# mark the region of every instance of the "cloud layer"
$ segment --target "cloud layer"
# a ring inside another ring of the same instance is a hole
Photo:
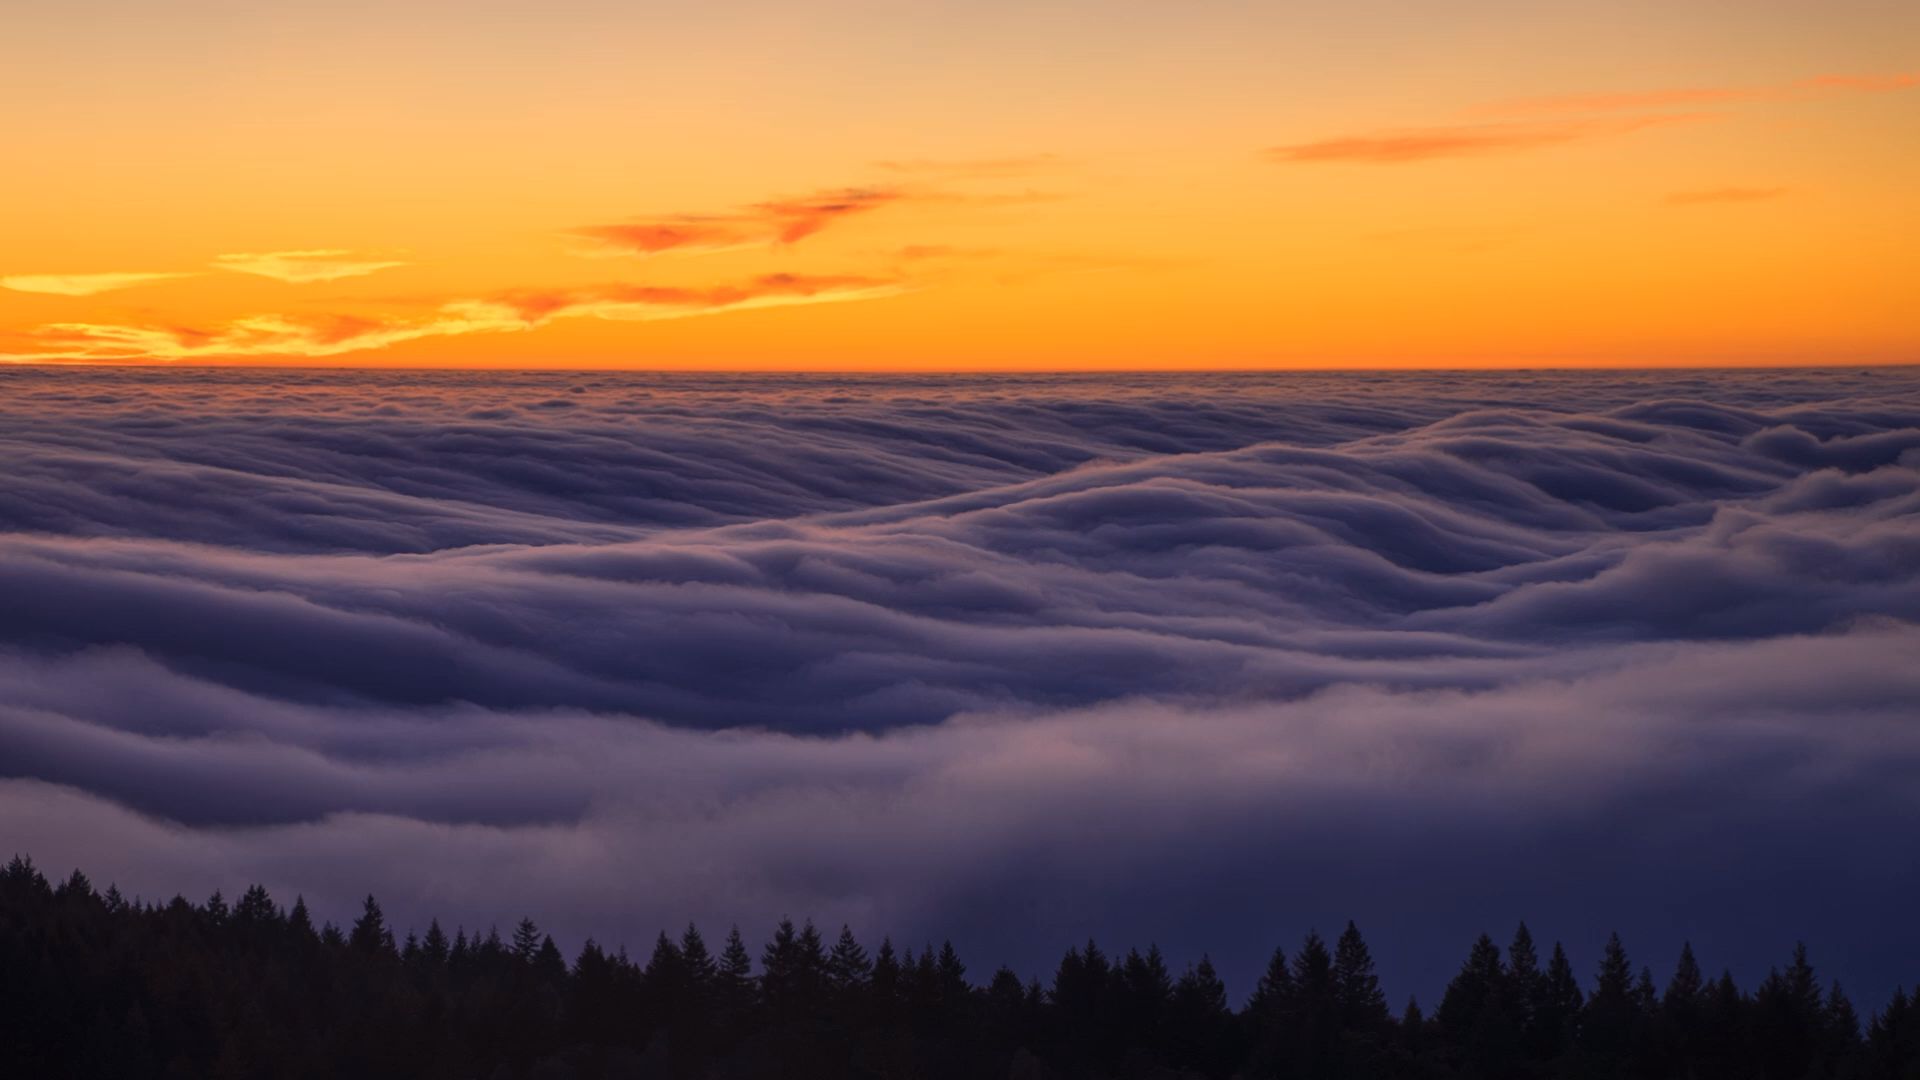
[[[261,881],[340,916],[369,887],[402,919],[504,920],[531,911],[565,933],[644,942],[659,924],[807,915],[907,937],[953,934],[976,963],[1042,967],[1059,944],[1090,932],[1235,957],[1355,915],[1399,962],[1393,989],[1431,991],[1463,934],[1525,917],[1589,955],[1614,923],[1658,965],[1684,936],[1742,970],[1800,935],[1861,990],[1912,978],[1887,959],[1920,945],[1897,900],[1920,884],[1911,851],[1920,750],[1920,378],[1909,373],[1353,375],[871,379],[13,370],[0,375],[0,827],[16,846],[150,893]]]

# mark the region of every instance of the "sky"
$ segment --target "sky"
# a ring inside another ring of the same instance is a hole
[[[9,146],[0,181],[0,361],[20,362],[871,370],[1869,364],[1919,360],[1920,8],[1904,0],[1236,3],[1063,0],[887,3],[309,2],[77,0],[13,6],[0,42],[0,124]]]

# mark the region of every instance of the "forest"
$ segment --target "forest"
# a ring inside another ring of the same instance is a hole
[[[97,888],[78,870],[56,884],[18,855],[0,873],[0,1076],[24,1078],[413,1078],[417,1080],[726,1080],[730,1078],[987,1078],[1013,1080],[1220,1080],[1232,1078],[1487,1078],[1493,1080],[1920,1078],[1920,1002],[1895,988],[1882,1009],[1863,1019],[1838,985],[1823,984],[1801,946],[1751,989],[1709,973],[1685,947],[1664,987],[1612,937],[1596,970],[1581,977],[1560,945],[1542,946],[1522,924],[1504,948],[1482,934],[1433,1008],[1389,1005],[1358,927],[1274,949],[1256,986],[1230,993],[1206,958],[1175,974],[1157,948],[1108,950],[1091,941],[1067,948],[1049,979],[1024,980],[1005,967],[979,979],[950,944],[901,949],[782,918],[756,955],[736,927],[713,944],[695,927],[660,936],[644,958],[585,943],[571,961],[530,918],[507,931],[397,933],[371,895],[351,927],[317,924],[300,898],[287,908],[257,885],[229,899],[149,903]]]

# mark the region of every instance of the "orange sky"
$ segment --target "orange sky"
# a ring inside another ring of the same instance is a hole
[[[635,2],[68,0],[9,14],[0,42],[0,361],[874,369],[1883,363],[1920,361],[1920,6],[1908,0],[1301,2],[1082,0],[659,4]]]

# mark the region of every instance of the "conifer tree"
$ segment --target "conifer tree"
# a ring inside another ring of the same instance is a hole
[[[762,950],[760,987],[762,998],[771,1005],[777,1002],[783,1006],[793,994],[800,964],[799,932],[791,919],[783,917],[777,925],[775,933]]]
[[[1531,1056],[1540,1061],[1556,1061],[1575,1045],[1585,1004],[1584,995],[1562,943],[1556,941],[1544,976],[1538,985],[1539,989],[1530,1010],[1528,1041]]]
[[[822,936],[811,919],[806,919],[803,924],[795,943],[795,966],[794,975],[797,991],[808,994],[817,994],[825,987],[827,955]]]
[[[1684,942],[1673,974],[1662,998],[1662,1008],[1670,1012],[1697,1007],[1705,990],[1704,977],[1689,942]]]
[[[715,978],[716,1000],[724,1023],[735,1024],[742,1020],[751,1008],[758,992],[752,970],[751,958],[737,925],[730,927],[718,964]]]
[[[712,992],[717,973],[717,965],[696,925],[690,921],[680,939],[679,950],[689,992],[701,998]]]
[[[557,986],[564,981],[568,973],[566,962],[554,939],[548,935],[543,937],[542,942],[533,963],[535,974],[545,982]]]
[[[1769,1077],[1799,1077],[1806,1072],[1824,1044],[1826,1032],[1826,1003],[1805,946],[1796,944],[1791,963],[1785,972],[1775,970],[1764,980],[1755,996],[1758,1030],[1758,1045],[1767,1064]]]
[[[421,958],[424,963],[434,967],[442,967],[448,963],[451,953],[451,946],[437,918],[431,920],[422,944]]]
[[[363,904],[363,914],[353,925],[347,944],[355,951],[367,956],[381,956],[392,955],[395,951],[394,937],[375,898],[369,893]]]
[[[869,991],[873,967],[864,948],[859,944],[849,926],[843,924],[838,938],[828,959],[827,976],[829,987],[845,1003]]]
[[[1499,949],[1488,934],[1481,933],[1462,968],[1446,988],[1435,1015],[1453,1049],[1471,1075],[1509,1076],[1525,1053],[1525,1033],[1511,1005],[1514,996],[1508,984],[1509,974]]]
[[[256,927],[271,924],[277,920],[277,912],[267,891],[263,886],[255,884],[245,891],[233,912],[233,918],[237,924],[247,927]]]
[[[28,893],[44,891],[48,888],[46,880],[36,869],[30,857],[16,853],[9,862],[4,873],[0,875],[0,881]]]
[[[1499,948],[1484,932],[1477,939],[1460,971],[1448,985],[1442,997],[1436,1017],[1448,1030],[1458,1033],[1470,1033],[1490,1022],[1491,1015],[1501,1007],[1506,973]]]
[[[1283,947],[1276,947],[1270,956],[1266,970],[1258,981],[1248,1005],[1248,1010],[1257,1016],[1266,1016],[1274,1013],[1291,999],[1293,986],[1290,963]]]
[[[1875,1077],[1897,1077],[1903,1080],[1920,1075],[1920,1003],[1908,995],[1904,988],[1897,987],[1888,1002],[1873,1018],[1869,1025],[1864,1051],[1867,1065]]]
[[[871,998],[876,1017],[883,1025],[891,1022],[896,1016],[902,1000],[902,970],[889,937],[884,937],[875,953],[871,978]]]
[[[1600,963],[1593,993],[1586,1002],[1581,1021],[1581,1045],[1587,1056],[1610,1074],[1624,1068],[1633,1046],[1640,1020],[1641,996],[1637,993],[1632,967],[1618,934],[1614,933],[1609,938]]]
[[[56,891],[56,898],[67,901],[91,901],[96,898],[91,882],[81,870],[76,867],[69,877]]]
[[[948,1013],[947,1019],[950,1023],[957,1011],[965,1006],[971,996],[971,988],[965,978],[966,968],[951,941],[943,941],[935,964],[936,976],[934,999],[938,1008]]]
[[[1506,982],[1509,1011],[1514,1021],[1529,1038],[1535,1023],[1535,1011],[1543,992],[1544,975],[1540,968],[1536,945],[1529,929],[1524,921],[1519,923],[1506,953]]]
[[[1356,924],[1350,920],[1336,943],[1333,964],[1333,976],[1336,1001],[1343,1027],[1353,1031],[1376,1030],[1385,1026],[1390,1016],[1385,996],[1380,987],[1373,958]]]
[[[1237,1053],[1231,1035],[1233,1018],[1226,988],[1208,956],[1203,954],[1199,962],[1186,970],[1174,984],[1168,1008],[1169,1024],[1169,1043],[1176,1067],[1211,1076],[1220,1074]]]
[[[317,936],[311,916],[302,896],[297,895],[296,900],[288,915],[288,929],[295,939],[301,941],[317,941]]]
[[[537,957],[541,944],[542,936],[538,927],[530,917],[523,917],[516,926],[512,937],[511,955],[522,964],[531,965]]]
[[[1835,980],[1831,983],[1825,1005],[1826,1019],[1831,1041],[1835,1047],[1846,1047],[1857,1043],[1861,1035],[1858,1013],[1839,982]]]
[[[1658,1008],[1659,996],[1650,967],[1643,966],[1635,983],[1633,991],[1633,998],[1638,1014],[1643,1017],[1651,1015]]]

